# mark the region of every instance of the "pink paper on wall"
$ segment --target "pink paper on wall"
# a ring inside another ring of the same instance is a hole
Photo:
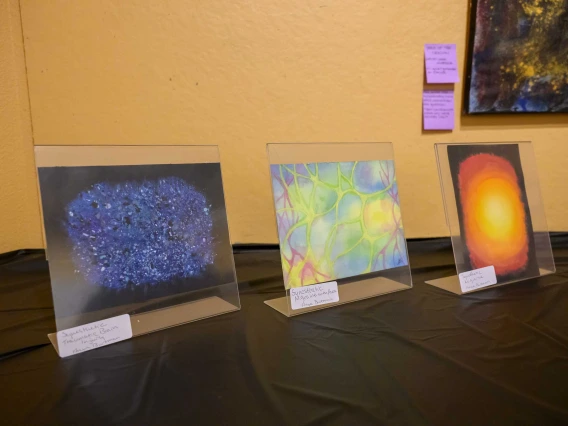
[[[454,130],[454,92],[450,90],[440,91],[432,91],[428,90],[423,92],[423,122],[424,130]]]
[[[425,44],[424,50],[425,56],[426,80],[428,84],[447,83],[455,83],[459,82],[457,62],[456,45],[454,44]]]

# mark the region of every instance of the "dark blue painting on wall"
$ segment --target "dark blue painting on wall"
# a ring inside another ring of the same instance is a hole
[[[39,169],[40,185],[56,318],[76,317],[85,313],[129,305],[141,307],[145,302],[175,298],[189,292],[234,281],[232,255],[228,232],[220,168],[218,163],[205,164],[72,167],[51,167]],[[65,326],[72,326],[73,320],[65,322]]]

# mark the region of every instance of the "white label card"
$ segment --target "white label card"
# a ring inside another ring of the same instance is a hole
[[[130,315],[127,314],[71,328],[57,332],[57,339],[60,357],[65,357],[87,351],[131,338],[132,334]]]
[[[484,287],[496,284],[497,282],[494,266],[488,266],[486,267],[477,269],[465,272],[459,274],[459,279],[462,292],[467,292]]]
[[[331,303],[339,302],[339,296],[337,282],[335,281],[296,288],[290,288],[290,296],[291,306],[293,310],[314,307]]]

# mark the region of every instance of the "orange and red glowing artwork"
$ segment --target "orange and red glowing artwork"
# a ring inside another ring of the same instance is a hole
[[[466,263],[471,270],[493,265],[499,281],[538,275],[538,269],[535,258],[533,233],[520,160],[518,144],[502,144],[500,145],[453,145],[448,147],[448,153],[458,208],[461,234],[465,247]]]

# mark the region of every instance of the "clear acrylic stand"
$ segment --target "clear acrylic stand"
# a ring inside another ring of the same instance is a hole
[[[227,220],[218,146],[37,146],[35,150],[56,320],[58,331],[125,314],[130,314],[133,337],[185,323],[234,311],[241,309]],[[57,340],[52,333],[49,338],[57,350]]]
[[[457,275],[426,281],[426,283],[460,295],[554,273],[555,267],[546,218],[541,196],[535,156],[530,142],[502,142],[496,143],[453,144],[436,144],[435,149],[447,224],[449,228],[456,267]],[[463,291],[458,275],[487,266],[495,267],[497,283],[468,291]]]
[[[412,281],[402,223],[392,147],[391,143],[304,143],[298,144],[268,144],[267,148],[270,167],[270,172],[286,293],[285,297],[264,301],[269,306],[289,317],[410,288]],[[291,289],[337,281],[339,301],[310,307],[292,309]]]

